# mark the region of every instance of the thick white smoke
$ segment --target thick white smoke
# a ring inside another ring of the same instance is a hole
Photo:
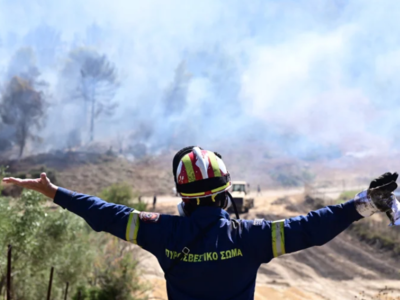
[[[70,51],[80,47],[87,47],[107,56],[117,68],[121,84],[115,99],[120,104],[114,117],[98,119],[95,137],[102,138],[126,135],[156,151],[163,148],[183,146],[189,144],[206,144],[210,146],[222,140],[228,145],[233,140],[254,140],[292,155],[306,156],[310,152],[325,153],[329,156],[350,151],[394,151],[398,137],[400,77],[400,3],[388,0],[376,1],[277,1],[191,1],[187,0],[117,1],[96,0],[55,2],[50,0],[24,1],[12,1],[0,0],[0,69],[2,81],[6,82],[11,60],[15,52],[22,47],[31,47],[36,53],[38,68],[49,85],[52,103],[44,133],[44,144],[53,148],[66,146],[63,142],[79,122],[68,122],[80,117],[79,105],[71,104],[62,72]]]

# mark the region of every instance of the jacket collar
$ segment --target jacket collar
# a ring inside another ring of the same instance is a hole
[[[221,208],[217,207],[204,206],[200,206],[192,213],[190,217],[194,219],[195,219],[196,223],[204,224],[217,219],[217,218],[221,218],[230,220],[230,216],[229,215],[226,211]]]

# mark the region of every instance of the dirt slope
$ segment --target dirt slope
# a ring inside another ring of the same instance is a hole
[[[388,253],[379,252],[374,248],[358,241],[357,239],[344,232],[326,245],[309,249],[275,259],[268,264],[262,265],[258,273],[255,300],[274,299],[280,300],[327,299],[372,299],[389,300],[400,299],[400,262],[390,257]],[[303,200],[302,195],[292,195],[287,199],[293,204],[291,210],[286,209],[287,203],[283,201],[277,201],[273,204],[276,199],[285,193],[281,191],[274,191],[256,199],[256,207],[248,214],[241,217],[249,219],[263,217],[267,219],[276,219],[294,216],[308,212],[301,204]],[[141,262],[145,278],[155,285],[151,295],[155,299],[167,299],[165,291],[165,283],[162,272],[155,258],[150,254],[140,249]],[[172,203],[178,199],[160,198],[157,210],[170,213],[174,210]],[[300,212],[292,212],[294,206]]]
[[[9,166],[8,172],[16,176],[20,174],[29,174],[31,169],[38,169],[44,166],[48,169],[56,170],[58,185],[77,191],[89,194],[97,194],[103,189],[116,182],[124,182],[130,184],[134,190],[143,195],[164,194],[171,193],[173,185],[173,178],[170,171],[171,165],[169,160],[162,159],[162,157],[146,157],[140,160],[130,161],[118,156],[91,152],[66,152],[58,151],[58,152],[42,154],[25,158],[20,161],[0,161],[0,166],[3,165]]]
[[[326,245],[283,256],[259,268],[255,300],[272,299],[286,299],[290,300],[307,299],[400,299],[400,263],[385,253],[380,253],[375,249],[358,241],[345,232]],[[134,162],[112,156],[102,154],[71,152],[58,152],[53,154],[37,155],[18,162],[5,163],[14,174],[45,165],[58,171],[58,177],[62,186],[86,193],[95,193],[115,182],[125,181],[131,184],[134,189],[140,191],[151,202],[153,193],[162,194],[170,194],[173,181],[170,172],[170,161],[159,158],[147,158]],[[241,217],[250,219],[262,217],[273,220],[305,213],[308,211],[300,204],[303,200],[301,188],[288,192],[283,190],[269,191],[262,196],[256,198],[255,208],[247,215]],[[153,283],[152,299],[166,299],[164,276],[154,256],[137,247],[145,279]],[[167,213],[176,213],[175,206],[179,199],[169,197],[158,197],[157,210]],[[276,199],[287,194],[292,205],[289,210],[285,201],[276,203]],[[338,170],[337,179],[343,179],[341,170]],[[324,165],[319,173],[326,173]],[[366,174],[372,171],[364,170]]]

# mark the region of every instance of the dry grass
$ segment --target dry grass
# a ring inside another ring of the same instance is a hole
[[[9,171],[12,175],[24,173],[30,170],[44,166],[55,170],[57,175],[58,184],[66,188],[89,194],[98,194],[100,191],[114,183],[126,183],[130,185],[142,195],[165,194],[170,194],[174,185],[173,178],[170,169],[170,161],[165,161],[160,158],[154,158],[148,157],[132,162],[120,157],[106,155],[106,154],[75,152],[58,152],[29,157],[20,161],[6,161],[0,162],[0,165],[10,165]]]

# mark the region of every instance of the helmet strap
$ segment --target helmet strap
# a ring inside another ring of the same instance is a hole
[[[184,217],[187,216],[187,217],[191,215],[185,210],[185,204],[182,200],[177,206],[178,211],[180,216]]]
[[[232,205],[237,219],[240,219],[236,205],[231,194],[227,191],[226,192],[227,202],[229,201]],[[227,208],[229,207],[228,205]]]
[[[237,219],[240,219],[237,208],[231,194],[230,193],[226,191],[225,194],[225,201],[221,201],[221,203],[220,207],[225,210],[226,210],[232,205]],[[188,217],[190,216],[190,212],[189,211],[185,209],[185,202],[181,201],[177,206],[178,211],[180,216],[185,217],[185,216]]]

